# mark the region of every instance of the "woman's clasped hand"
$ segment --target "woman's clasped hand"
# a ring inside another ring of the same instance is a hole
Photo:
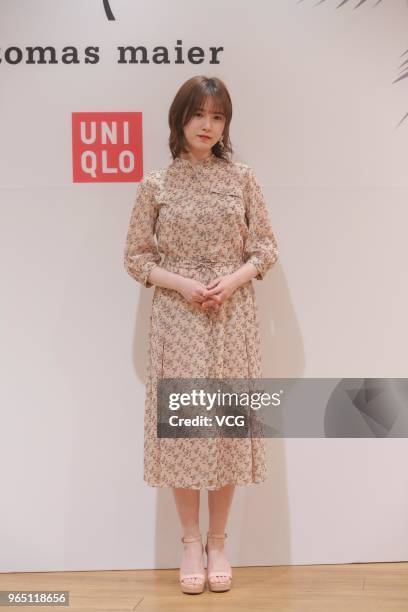
[[[195,308],[204,311],[211,309],[218,310],[220,305],[224,303],[233,293],[238,286],[231,275],[224,275],[216,278],[206,285],[197,280],[188,278],[183,278],[181,283],[179,291],[188,302]]]

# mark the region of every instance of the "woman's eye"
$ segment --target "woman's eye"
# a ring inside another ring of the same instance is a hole
[[[204,114],[200,111],[196,111],[194,114],[196,115],[194,116],[201,116]],[[214,117],[217,120],[222,120],[224,116],[218,115]]]

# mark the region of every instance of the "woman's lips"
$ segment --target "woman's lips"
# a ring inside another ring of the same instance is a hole
[[[210,140],[210,137],[202,135],[197,136],[201,139],[205,140],[206,141]]]

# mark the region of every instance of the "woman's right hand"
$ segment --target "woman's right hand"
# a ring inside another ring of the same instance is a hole
[[[180,277],[178,284],[178,292],[194,307],[200,310],[207,310],[214,307],[217,311],[219,306],[219,301],[217,296],[210,296],[207,300],[208,290],[204,284],[194,279],[184,277]]]

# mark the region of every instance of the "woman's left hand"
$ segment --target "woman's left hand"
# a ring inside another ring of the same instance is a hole
[[[211,307],[208,303],[208,301],[213,301],[220,305],[227,301],[238,287],[236,280],[230,275],[225,275],[216,278],[208,284],[206,286],[210,300],[206,301],[203,302],[202,306],[205,307]]]

